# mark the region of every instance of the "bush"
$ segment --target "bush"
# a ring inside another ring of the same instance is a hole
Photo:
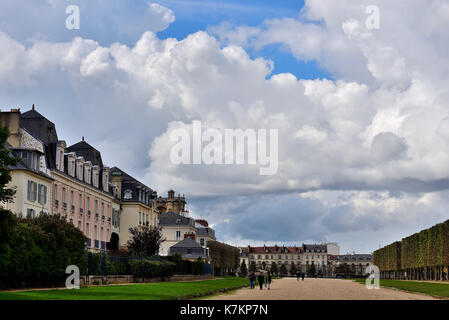
[[[42,215],[35,219],[19,219],[8,210],[0,209],[0,287],[9,288],[25,287],[54,286],[63,285],[67,275],[65,271],[67,266],[76,264],[82,271],[85,264],[85,254],[84,250],[86,239],[82,233],[72,225],[57,216]]]

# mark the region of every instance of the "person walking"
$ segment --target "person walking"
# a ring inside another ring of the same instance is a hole
[[[268,272],[266,277],[266,281],[267,289],[270,290],[270,285],[272,280],[271,275],[271,274],[272,273]]]
[[[254,271],[251,271],[249,276],[250,284],[250,288],[251,290],[255,288],[255,284],[256,276],[255,277]]]
[[[304,281],[305,275],[305,274],[303,271],[301,274],[302,281]]]
[[[297,280],[298,281],[299,281],[301,276],[301,272],[299,271],[298,270],[296,274]]]
[[[259,273],[258,277],[258,281],[260,288],[260,290],[263,290],[264,279],[264,275],[261,273]]]

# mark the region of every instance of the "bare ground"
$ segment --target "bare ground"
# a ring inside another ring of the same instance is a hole
[[[409,293],[393,289],[386,288],[374,289],[368,289],[363,285],[350,280],[334,279],[307,279],[298,282],[294,277],[274,280],[271,286],[271,291],[264,288],[261,291],[258,286],[253,290],[246,288],[238,290],[233,293],[214,296],[208,299],[215,300],[432,300],[437,299],[427,295],[415,293]]]

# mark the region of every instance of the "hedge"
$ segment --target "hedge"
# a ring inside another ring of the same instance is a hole
[[[375,251],[373,255],[373,263],[378,266],[381,271],[395,271],[418,268],[429,267],[445,266],[449,265],[449,220],[427,229],[423,230],[408,237],[404,238],[399,242],[394,243]]]
[[[145,277],[149,278],[160,277],[167,277],[171,276],[175,273],[175,269],[176,265],[174,262],[164,261],[150,260],[147,259],[143,260],[134,260],[129,262],[131,272],[134,277]]]

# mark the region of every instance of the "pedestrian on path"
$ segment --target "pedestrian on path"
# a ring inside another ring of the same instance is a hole
[[[255,288],[255,284],[256,276],[255,277],[254,271],[251,271],[249,276],[250,284],[250,288],[251,290]]]
[[[258,277],[258,281],[260,288],[260,290],[263,290],[264,276],[262,273],[259,273]]]
[[[305,274],[303,271],[301,274],[302,281],[304,281],[305,275]]]
[[[270,286],[272,278],[271,279],[271,274],[272,273],[268,272],[266,278],[266,284],[268,288],[266,289],[270,290]]]
[[[296,274],[297,280],[298,281],[299,281],[301,276],[301,272],[299,271],[298,270]]]

